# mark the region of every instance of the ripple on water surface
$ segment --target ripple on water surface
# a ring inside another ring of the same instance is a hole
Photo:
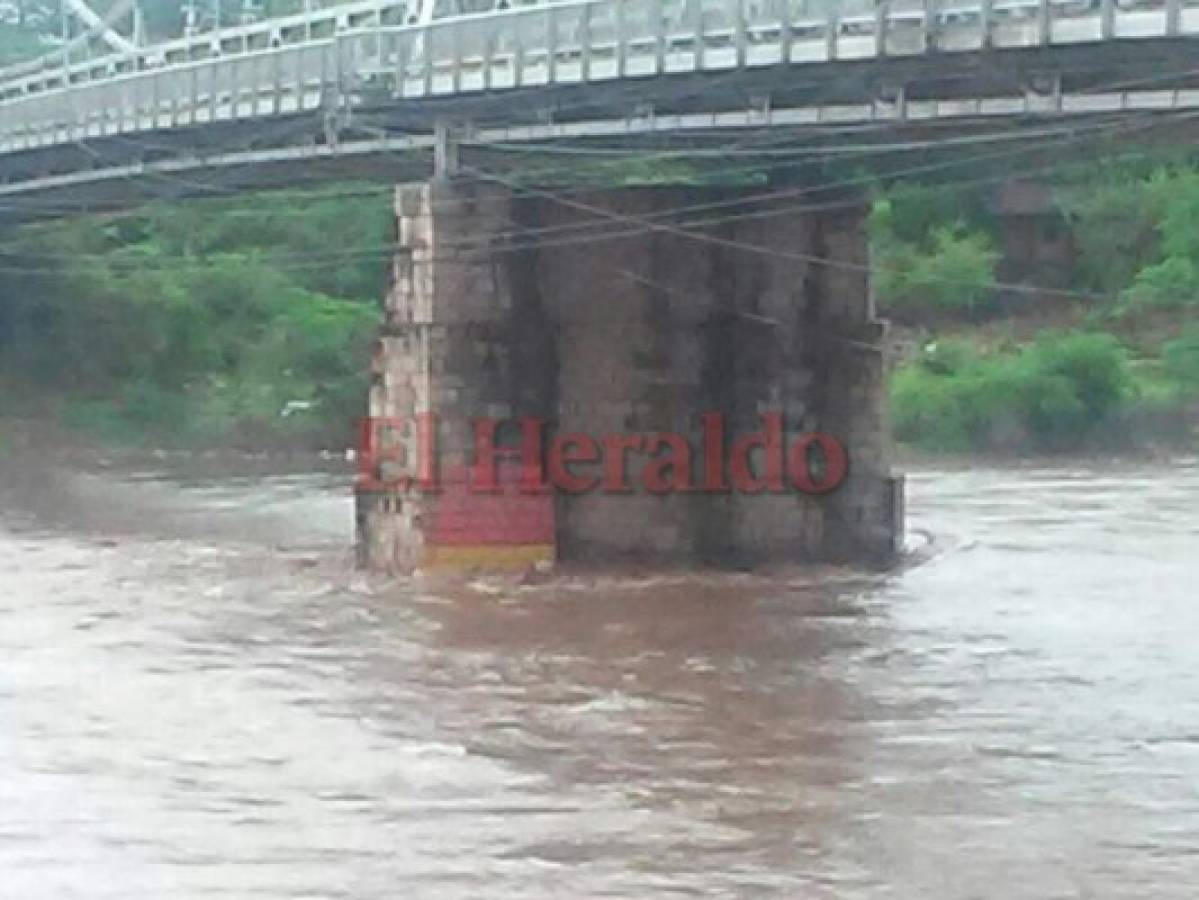
[[[1192,898],[1199,879],[1199,687],[1194,596],[1199,471],[1185,466],[916,472],[910,479],[912,530],[933,537],[924,564],[882,579],[823,572],[783,577],[561,578],[526,586],[487,582],[436,589],[368,580],[349,569],[350,506],[341,481],[321,476],[238,479],[48,474],[7,492],[0,517],[0,898],[276,898],[772,896],[791,898]]]

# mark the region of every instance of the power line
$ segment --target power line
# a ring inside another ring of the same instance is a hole
[[[568,207],[620,222],[628,223],[641,229],[668,234],[708,244],[765,256],[829,268],[865,273],[895,271],[887,267],[856,263],[792,251],[781,250],[678,226],[650,221],[644,218],[616,212],[568,198],[561,197],[550,191],[539,191],[544,198]],[[1020,293],[1053,294],[1078,298],[1093,298],[1097,295],[1074,291],[1048,289],[1013,283],[991,282],[993,287]],[[952,279],[936,278],[935,282],[952,286],[974,287],[975,284]],[[478,177],[504,184],[503,179],[477,172]]]
[[[615,217],[616,221],[636,226],[622,231],[611,231],[597,235],[592,233],[571,239],[554,241],[536,240],[529,242],[526,237],[530,234],[537,235],[537,231],[518,231],[510,233],[518,238],[525,238],[524,242],[490,247],[491,251],[497,253],[509,253],[535,248],[544,249],[604,239],[616,239],[655,230],[670,228],[682,231],[686,228],[705,227],[731,221],[782,215],[788,213],[829,209],[837,206],[856,205],[844,202],[829,204],[815,204],[772,207],[764,210],[755,210],[690,222],[674,226],[657,226],[651,220],[656,217],[717,208],[733,205],[743,207],[749,203],[758,202],[764,199],[801,195],[816,190],[830,190],[838,185],[833,184],[814,189],[809,188],[738,197],[730,200],[660,211],[645,217]],[[394,245],[387,244],[374,247],[342,251],[330,255],[306,256],[307,263],[286,263],[283,267],[289,270],[317,269],[327,267],[327,263],[315,261],[329,259],[340,261],[364,255],[381,257],[394,250]],[[66,254],[63,258],[73,261],[93,259],[114,263],[111,254]],[[163,264],[163,268],[177,268],[181,263],[195,267],[207,267],[211,265],[210,261],[196,259],[183,261],[177,258]],[[10,266],[0,270],[28,274],[55,274],[57,269],[41,269]],[[549,196],[561,200],[563,192],[548,192],[518,186],[514,189],[526,194]],[[996,154],[985,154],[978,156],[948,161],[937,166],[959,165],[963,163],[996,156]],[[1136,122],[1105,126],[1110,130],[1138,126]],[[929,166],[919,166],[898,174],[908,174],[929,170]],[[1096,295],[1079,292],[1057,291],[1071,296],[1092,297]],[[975,183],[1007,179],[1007,175],[974,180]],[[1026,285],[996,285],[1016,290],[1030,290]],[[1058,163],[1044,167],[1044,171],[1052,171],[1070,163]],[[1066,136],[1073,141],[1090,135],[1076,133]],[[485,179],[500,180],[496,176],[480,173]],[[1199,113],[1189,113],[1174,118],[1191,118]],[[1138,151],[1125,156],[1143,156],[1145,151]],[[49,259],[54,257],[48,254],[37,254],[40,258]],[[1030,289],[1042,293],[1052,293],[1041,289]],[[851,183],[861,179],[851,179],[841,184]],[[591,223],[581,223],[588,227],[592,227]],[[955,184],[969,183],[960,181]],[[955,181],[947,184],[953,186]]]
[[[657,158],[721,156],[787,155],[808,156],[832,156],[851,153],[888,152],[887,145],[864,144],[759,151],[735,148],[676,150],[661,151]],[[627,155],[629,151],[612,148],[574,148],[542,144],[480,141],[474,145],[513,152],[548,155]],[[189,190],[210,194],[235,195],[239,191],[221,185],[191,180],[178,175],[148,169],[138,174],[145,178],[183,186]],[[963,137],[891,145],[892,152],[937,146],[953,146],[959,141],[969,144],[982,136],[968,135]],[[11,202],[0,206],[18,211],[28,209],[50,213],[56,212],[73,213],[84,211],[75,206],[37,205],[37,201]],[[892,123],[864,123],[857,125],[820,125],[817,132],[822,135],[846,131],[851,132],[894,127]],[[125,135],[109,135],[105,139],[124,142],[159,152],[173,148]],[[1123,84],[1144,84],[1171,79],[1197,72],[1193,66],[1179,72],[1161,73],[1151,77],[1128,81]],[[278,134],[310,131],[312,126],[306,119],[271,130]],[[577,103],[558,104],[557,110],[598,105],[596,101],[582,101]],[[746,76],[745,72],[730,72],[714,77],[716,81],[724,79],[732,81]],[[685,86],[675,93],[684,98],[707,91]],[[224,168],[222,175],[253,165],[253,163],[241,163]],[[1027,130],[1018,127],[1007,133],[1014,139]],[[1041,131],[1028,132],[1029,136],[1054,133],[1052,128]],[[247,147],[260,140],[261,135],[255,135],[243,144]],[[1101,84],[1081,92],[1098,91],[1111,88]],[[990,135],[986,140],[1007,140],[1006,136]],[[90,152],[85,140],[77,144]],[[133,175],[124,175],[128,180],[135,180]],[[706,85],[710,88],[713,82],[707,80]]]
[[[730,198],[658,211],[648,214],[645,218],[651,220],[663,219],[682,214],[741,206],[747,203],[789,199],[815,193],[832,192],[866,184],[876,184],[880,179],[873,173],[823,184],[773,190],[755,195]],[[932,172],[1039,152],[1044,148],[1039,146],[1026,146],[1007,151],[975,155],[908,167],[888,174],[892,178],[928,174]],[[597,224],[592,221],[537,229],[515,229],[502,235],[519,238],[585,231],[595,232]],[[1139,128],[1144,121],[1144,117],[1132,123],[1122,122],[1101,126],[1094,130],[1117,132],[1131,128]],[[1064,133],[1062,143],[1066,144],[1094,136],[1075,129]],[[1199,117],[1199,111],[1185,114],[1186,119]],[[460,246],[469,246],[471,242],[465,241]],[[943,182],[949,186],[955,182]]]
[[[657,215],[665,215],[705,210],[743,204],[748,200],[780,199],[833,189],[835,187],[874,182],[873,175],[839,182],[834,182],[812,188],[792,188],[735,200],[713,202],[663,211]],[[304,197],[305,201],[317,202],[348,197],[373,196],[389,190],[381,187],[376,189],[328,190],[312,192]],[[789,167],[789,162],[771,160],[748,166],[726,167],[711,170],[706,174],[723,177],[748,172],[767,172]],[[980,160],[1008,156],[1007,152],[955,159],[927,166],[920,166],[897,171],[899,175],[913,174],[966,164]],[[1064,135],[1068,137],[1078,136],[1080,132],[1078,126],[1066,129],[1048,129],[1037,132],[1038,136]],[[1124,127],[1120,120],[1110,124],[1104,122],[1087,124],[1084,128],[1093,130],[1116,129]],[[208,203],[219,203],[238,195],[235,190],[225,188],[230,198],[215,198],[191,201],[202,207]],[[221,211],[222,216],[235,215],[258,218],[263,212],[256,210]],[[990,142],[994,135],[979,135],[957,143],[960,145]],[[519,232],[523,237],[535,233],[553,233],[559,229],[547,228],[538,230],[523,230]],[[655,161],[665,154],[643,154],[635,158],[641,161]],[[144,210],[110,215],[136,217],[148,215]],[[588,226],[584,224],[564,227],[564,231],[574,231]],[[862,149],[886,152],[895,145],[885,145],[881,149],[868,147]],[[743,148],[748,141],[754,139],[752,135],[736,143]],[[517,188],[513,190],[513,196],[523,196],[524,188]],[[1031,152],[1031,148],[1017,148],[1013,154]],[[595,185],[577,189],[581,192],[594,191]],[[770,141],[771,149],[777,149],[778,138]],[[450,203],[446,207],[453,208],[456,204]],[[441,204],[435,204],[434,213]],[[863,156],[871,155],[863,151]]]
[[[775,209],[754,211],[734,216],[726,216],[680,226],[660,223],[647,216],[634,216],[613,211],[567,198],[555,191],[538,191],[544,198],[600,217],[631,226],[623,233],[609,233],[599,236],[592,234],[573,241],[539,242],[518,249],[544,249],[576,243],[590,243],[596,240],[629,237],[648,232],[661,232],[725,247],[806,263],[856,271],[875,272],[895,271],[889,267],[865,265],[826,259],[808,254],[787,252],[691,230],[697,227],[706,227],[738,219],[758,218],[797,211],[794,207],[780,207]],[[1063,296],[1076,299],[1103,300],[1108,299],[1105,295],[1089,292],[1047,288],[1007,282],[991,282],[993,287],[1016,293]],[[506,185],[505,179],[485,172],[475,171],[476,177]],[[1010,176],[1006,174],[973,180],[977,183],[1007,180]],[[950,279],[938,278],[937,283],[961,286],[974,286]],[[1040,171],[1052,171],[1070,163],[1052,163]],[[1195,118],[1199,113],[1187,113],[1184,118]],[[498,247],[499,252],[511,251],[509,247]],[[1127,156],[1144,156],[1143,150]]]
[[[532,250],[552,249],[634,237],[654,230],[649,216],[637,218],[626,228],[550,240],[539,239],[485,244],[488,254],[505,255]],[[672,226],[677,229],[713,227],[733,222],[777,217],[787,215],[860,207],[860,201],[843,199],[824,203],[786,204],[686,221]],[[369,262],[372,257],[381,260],[396,250],[394,243],[342,251],[331,254],[306,254],[303,263],[282,262],[275,258],[271,264],[288,271],[320,270],[335,262],[349,262],[353,259]],[[195,269],[211,268],[213,261],[208,258],[176,257],[155,267],[147,267],[144,260],[135,261],[143,271],[148,268],[174,269],[182,265]],[[92,261],[122,264],[110,253],[95,254],[35,255],[44,259],[58,258],[69,262]],[[1005,173],[983,177],[946,182],[947,188],[1007,181],[1011,177]],[[0,270],[26,274],[57,274],[61,270],[10,266]],[[1050,172],[1069,164],[1051,163],[1038,169],[1026,170],[1026,174]],[[437,257],[430,261],[441,264],[463,264],[462,257]],[[737,205],[744,207],[756,199],[752,194],[735,199]],[[1026,291],[1027,286],[998,283],[997,287]],[[1079,292],[1059,292],[1094,299],[1100,295]],[[1135,151],[1124,156],[1130,158],[1142,157],[1145,151]],[[483,243],[476,242],[470,246],[484,250]],[[559,192],[554,192],[555,199],[564,196]],[[496,179],[481,172],[482,178]],[[520,231],[510,233],[520,237]]]
[[[610,214],[606,209],[603,214],[632,224],[623,231],[606,233],[600,236],[586,235],[552,241],[534,241],[523,245],[503,244],[488,247],[488,252],[494,255],[508,254],[533,249],[541,250],[594,243],[598,240],[613,240],[637,236],[650,231],[667,231],[683,236],[705,241],[717,240],[734,247],[800,261],[838,267],[834,261],[802,254],[790,254],[729,239],[719,239],[686,229],[708,227],[742,220],[860,206],[857,202],[841,201],[835,203],[780,206],[768,209],[711,217],[670,226],[646,222],[644,218]],[[991,286],[1015,292],[1058,295],[1081,299],[1107,299],[1104,295],[1088,292],[1051,289],[993,281]],[[212,268],[213,260],[184,258],[162,263],[161,269],[177,269],[182,264],[195,269]],[[328,262],[315,262],[309,254],[307,263],[287,263],[279,267],[286,271],[320,270],[328,268]],[[1003,174],[950,183],[954,186],[1007,180],[1010,176]],[[15,267],[0,267],[0,271],[11,271],[26,274],[61,274],[59,269],[23,269]],[[354,252],[356,256],[364,253],[381,258],[395,248],[390,246]],[[441,264],[464,264],[464,259],[456,256],[435,258],[429,262]],[[861,271],[890,271],[887,267],[854,265],[849,267]],[[1068,164],[1054,163],[1033,171],[1050,172]],[[111,263],[110,255],[100,254],[91,258]],[[562,201],[561,194],[540,191],[547,196]],[[1144,156],[1144,151],[1125,154],[1129,157]],[[950,279],[934,279],[941,283],[956,284]]]
[[[677,101],[707,93],[727,83],[733,84],[753,74],[738,70],[709,76],[696,85],[684,84],[674,90],[652,93],[652,99],[658,102]],[[1195,74],[1197,70],[1194,66],[1133,80],[1095,85],[1080,92],[1087,93],[1109,90],[1114,87],[1157,83]],[[190,189],[208,193],[232,194],[237,191],[217,185],[193,181],[151,169],[141,173],[144,177],[169,183],[178,183]],[[613,105],[613,100],[583,99],[571,102],[557,102],[553,109],[558,115],[566,111]],[[892,123],[865,123],[858,125],[820,125],[818,131],[822,134],[893,127]],[[151,150],[169,150],[173,148],[121,135],[108,135],[105,139],[137,144]],[[44,206],[38,211],[74,213],[84,211],[75,206]],[[289,123],[277,131],[283,133],[293,130],[309,131],[311,126],[307,120],[301,120],[299,124]],[[532,147],[539,153],[604,152],[592,150],[551,150],[548,146]],[[639,83],[620,86],[624,94],[639,95],[645,87]],[[22,205],[9,201],[0,207],[21,211]],[[697,157],[707,154],[720,155],[720,150],[696,151]],[[511,150],[524,153],[527,145],[513,144]],[[485,123],[491,119],[476,117],[475,124]],[[838,152],[838,148],[828,148],[822,152],[830,154]],[[251,164],[245,163],[229,167],[237,170]],[[504,114],[498,114],[491,118],[503,122]],[[258,140],[260,135],[246,142],[246,146]],[[819,81],[812,81],[810,86],[819,87]],[[812,150],[809,155],[818,155],[822,151]],[[846,148],[843,152],[854,152],[853,148]],[[500,142],[495,142],[497,148],[505,145]],[[921,123],[927,125],[954,123]],[[666,151],[672,154],[680,151]],[[748,152],[739,155],[753,155]]]
[[[675,216],[732,208],[743,209],[749,204],[798,198],[812,194],[835,192],[864,183],[872,183],[876,180],[873,175],[845,179],[820,185],[776,190],[656,211],[644,217],[653,220]],[[624,237],[628,231],[605,233],[603,223],[586,222],[564,225],[490,233],[483,240],[493,243],[498,239],[517,239],[521,246],[502,247],[500,252],[513,252],[531,245],[531,239],[581,232],[588,232],[582,239],[587,240]],[[856,202],[835,201],[800,205],[778,206],[698,221],[694,225],[718,224],[723,222],[777,216],[793,212],[818,211],[856,205]],[[1015,150],[958,158],[938,163],[908,167],[891,174],[897,176],[924,174],[933,171],[1031,152],[1039,148],[1023,147]],[[316,259],[341,260],[360,255],[375,256],[393,252],[396,245],[389,243],[366,247],[343,249],[330,254],[319,254]],[[107,261],[113,259],[110,253],[86,254],[65,254],[33,253],[28,255],[41,259],[59,259],[75,262],[91,259]],[[536,197],[539,193],[535,188],[512,188],[513,195]],[[1117,123],[1103,126],[1107,130],[1134,127],[1140,123]],[[554,242],[536,241],[536,246],[548,247],[568,245],[575,242]],[[1075,129],[1063,136],[1076,141],[1085,137]],[[454,245],[466,247],[475,246],[479,242],[467,240]],[[451,201],[444,206],[454,211],[460,205]],[[320,199],[338,194],[326,193],[314,197]],[[247,215],[263,215],[257,211],[242,211]],[[309,254],[305,259],[314,260]]]

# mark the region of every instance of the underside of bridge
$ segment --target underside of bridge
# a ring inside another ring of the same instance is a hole
[[[397,189],[398,247],[382,333],[376,347],[358,493],[360,563],[377,571],[506,568],[540,563],[759,566],[831,561],[885,566],[896,554],[902,530],[902,484],[890,474],[885,423],[882,325],[872,315],[863,204],[853,196],[811,212],[776,210],[730,188],[635,188],[555,195],[470,181],[440,179]],[[671,210],[718,207],[720,223],[685,231],[669,226]]]

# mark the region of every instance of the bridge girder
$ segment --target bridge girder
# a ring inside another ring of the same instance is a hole
[[[509,12],[429,25],[367,25],[357,30],[279,47],[250,48],[237,60],[215,53],[154,67],[140,47],[139,67],[115,75],[89,72],[65,87],[47,80],[36,93],[0,102],[0,201],[20,216],[21,199],[75,192],[90,208],[120,206],[121,185],[137,201],[134,180],[187,181],[185,174],[239,171],[238,186],[253,185],[253,171],[291,164],[343,171],[376,155],[430,159],[433,135],[447,123],[497,142],[530,146],[551,140],[653,148],[668,140],[703,142],[766,130],[790,140],[819,143],[821,132],[870,127],[891,136],[916,129],[971,133],[987,122],[1042,128],[1056,116],[1082,122],[1099,117],[1199,110],[1199,74],[1192,65],[1199,15],[1181,20],[1191,36],[1174,34],[1168,18],[1136,40],[1050,42],[1054,31],[1017,24],[1023,43],[978,42],[978,27],[947,43],[942,36],[899,54],[883,40],[896,22],[864,35],[832,19],[794,55],[795,33],[770,33],[784,48],[751,45],[743,26],[730,33],[701,22],[679,36],[652,19],[642,32],[619,32],[614,54],[610,38],[560,29],[562,10],[613,9],[612,0],[589,3]],[[461,28],[484,29],[492,40],[510,38],[520,25],[555,20],[556,47],[529,45],[497,63],[493,43],[480,59],[461,57]],[[422,0],[419,9],[403,0],[361,0],[337,8],[381,15],[384,7],[436,18],[454,11],[445,0]],[[521,78],[527,56],[543,69],[538,77]],[[745,9],[746,0],[728,0],[729,7]],[[777,54],[763,63],[761,50]]]

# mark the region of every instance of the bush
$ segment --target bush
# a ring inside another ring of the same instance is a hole
[[[998,254],[985,234],[967,232],[959,226],[937,228],[932,234],[933,252],[915,260],[909,276],[909,293],[918,296],[923,295],[933,305],[942,309],[972,312],[991,291]]]
[[[1193,326],[1185,331],[1181,337],[1164,345],[1162,351],[1162,360],[1167,376],[1187,392],[1199,391],[1199,327]]]
[[[872,211],[869,225],[872,239],[891,239],[927,250],[931,248],[931,238],[935,230],[951,223],[958,223],[964,230],[981,231],[989,225],[983,194],[948,185],[926,185],[915,183],[897,183],[877,200]]]
[[[1083,182],[1059,192],[1059,201],[1073,224],[1072,230],[1080,279],[1083,287],[1114,296],[1129,286],[1141,268],[1152,261],[1157,247],[1157,203],[1148,178],[1143,172],[1115,165],[1088,171]]]
[[[884,241],[878,245],[879,271],[877,278],[877,295],[883,309],[917,312],[945,312],[973,314],[992,292],[998,254],[986,233],[970,231],[959,225],[934,229],[930,236],[930,248],[926,252],[915,245],[896,240]]]
[[[1169,257],[1161,262],[1143,268],[1136,276],[1132,285],[1121,294],[1120,310],[1125,313],[1155,309],[1174,309],[1194,305],[1199,301],[1199,271],[1190,259],[1182,257]]]
[[[898,440],[929,450],[963,452],[990,442],[982,439],[999,420],[996,409],[991,408],[986,399],[992,394],[985,379],[979,377],[981,369],[950,375],[937,374],[922,365],[901,369],[892,380],[891,401],[895,435]]]
[[[1082,404],[1082,410],[1087,420],[1079,425],[1102,420],[1118,408],[1128,394],[1131,382],[1127,352],[1113,335],[1099,333],[1074,333],[1061,336],[1047,336],[1038,341],[1026,354],[1036,371],[1045,376],[1065,378]]]
[[[240,200],[154,206],[136,215],[108,221],[87,218],[15,230],[7,239],[5,251],[27,259],[34,273],[0,272],[3,314],[0,318],[0,367],[64,395],[68,422],[105,438],[136,440],[141,433],[160,441],[216,441],[235,435],[292,440],[305,435],[326,445],[352,440],[354,421],[365,407],[369,343],[378,328],[378,296],[386,270],[381,259],[350,252],[325,267],[311,261],[330,254],[330,235],[337,235],[347,251],[386,247],[390,206],[385,191],[364,199],[355,192],[353,200],[323,194],[251,196]]]
[[[899,370],[891,384],[895,438],[922,448],[941,451],[1038,449],[1059,450],[1077,446],[1122,408],[1132,389],[1126,352],[1113,337],[1100,334],[1078,333],[1047,337],[1015,353],[972,357],[955,350],[955,365],[951,368],[924,360]]]
[[[1166,258],[1178,257],[1199,263],[1199,173],[1191,169],[1178,169],[1170,171],[1158,171],[1150,182],[1150,189],[1158,219],[1157,225],[1162,255]]]

